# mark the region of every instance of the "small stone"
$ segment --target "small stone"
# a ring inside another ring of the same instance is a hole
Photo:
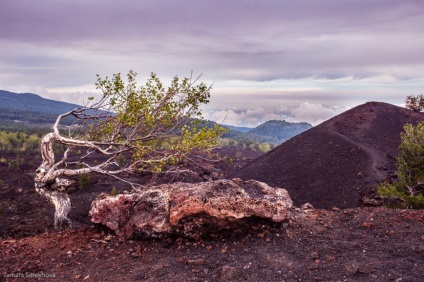
[[[76,279],[80,279],[81,277],[81,275],[75,275],[74,278]]]
[[[252,263],[250,262],[244,266],[243,269],[249,269],[252,265]]]
[[[183,256],[184,257],[180,257],[176,258],[176,261],[180,263],[185,263],[187,261],[187,257]]]
[[[326,259],[324,260],[328,262],[333,261],[335,260],[335,256],[333,255],[327,255],[323,258]]]
[[[210,245],[209,245],[205,248],[209,251],[210,251],[214,248]]]
[[[264,237],[264,233],[258,233],[257,236],[259,238],[263,238]]]
[[[221,281],[232,281],[241,280],[239,279],[240,277],[241,271],[234,267],[225,265],[222,269],[220,275]]]
[[[90,278],[90,275],[86,275],[88,276],[85,276],[83,280],[86,280]]]
[[[311,253],[311,257],[314,259],[318,259],[319,257],[318,253],[315,251]]]
[[[137,247],[136,245],[135,252],[138,256],[140,256],[142,255],[142,247],[143,246],[139,245]]]
[[[373,226],[373,224],[368,222],[364,222],[362,226],[365,227],[367,227],[368,228]]]
[[[97,233],[93,235],[92,238],[95,239],[100,239],[101,236],[102,235]]]
[[[186,264],[193,265],[202,265],[206,264],[206,260],[202,259],[192,259],[194,260],[189,260],[185,261],[188,263]]]
[[[68,255],[72,255],[72,251],[70,250],[65,253]]]
[[[356,262],[352,262],[354,263],[351,263],[347,265],[345,265],[345,271],[346,275],[353,275],[359,271],[359,267],[357,263]]]

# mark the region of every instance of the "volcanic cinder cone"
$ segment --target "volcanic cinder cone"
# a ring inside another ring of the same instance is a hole
[[[370,102],[356,107],[337,116],[291,139],[232,174],[229,178],[253,179],[287,189],[295,205],[299,206],[307,201],[317,208],[328,208],[337,207],[342,208],[361,206],[361,197],[371,191],[380,183],[396,172],[395,159],[399,152],[398,148],[401,142],[400,135],[406,123],[416,124],[424,120],[424,113],[419,113],[385,103],[377,102]]]

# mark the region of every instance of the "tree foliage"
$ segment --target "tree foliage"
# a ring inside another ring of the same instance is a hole
[[[408,109],[412,110],[416,112],[420,112],[424,110],[424,97],[421,93],[420,95],[414,96],[411,95],[407,97],[405,101],[406,107]]]
[[[401,199],[401,206],[408,208],[424,208],[424,136],[424,123],[421,123],[416,126],[410,124],[404,125],[404,131],[401,135],[402,142],[399,148],[400,152],[396,162],[397,170],[398,180],[395,184],[384,183],[379,187],[378,191],[380,195],[394,197]]]
[[[72,110],[66,113],[59,115],[53,127],[53,131],[43,137],[41,146],[42,162],[36,172],[35,185],[37,191],[54,202],[53,196],[67,204],[69,202],[64,195],[50,192],[65,191],[72,182],[70,178],[94,172],[115,177],[137,188],[136,184],[125,180],[117,175],[124,173],[137,171],[164,172],[175,171],[182,162],[196,162],[199,152],[207,152],[217,145],[218,137],[226,130],[217,125],[212,128],[198,126],[202,117],[201,106],[209,102],[211,88],[205,84],[192,77],[181,79],[176,76],[166,88],[154,72],[143,86],[137,87],[136,72],[130,71],[126,76],[126,83],[118,73],[109,78],[97,77],[96,87],[101,93],[100,99],[89,98],[87,105]],[[53,144],[61,144],[66,148],[58,161],[55,155]],[[73,116],[73,124],[65,129],[60,122]],[[57,215],[58,219],[63,215]]]

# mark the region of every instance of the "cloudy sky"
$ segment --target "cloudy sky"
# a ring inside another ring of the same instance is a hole
[[[115,0],[0,0],[0,89],[18,92],[32,92],[48,98],[77,103],[95,91],[94,85],[96,73],[104,77],[118,72],[125,73],[131,69],[138,71],[141,83],[153,70],[165,81],[169,81],[174,75],[187,76],[192,72],[202,75],[202,81],[213,85],[211,103],[204,108],[204,115],[208,118],[220,122],[226,117],[225,124],[253,126],[270,119],[284,119],[292,121],[306,121],[316,124],[347,109],[368,101],[381,101],[401,105],[407,95],[424,93],[424,1],[420,0],[229,0],[159,0],[153,1]]]

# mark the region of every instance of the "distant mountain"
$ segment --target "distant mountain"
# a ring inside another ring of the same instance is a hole
[[[258,142],[265,142],[275,144],[280,144],[301,133],[313,127],[308,123],[304,122],[300,123],[293,123],[284,121],[274,120],[270,120],[258,126],[247,131],[248,127],[235,127],[226,125],[222,125],[225,127],[230,128],[229,132],[224,134],[222,137],[232,139],[243,139],[252,140]]]
[[[17,122],[40,123],[53,123],[56,119],[58,115],[78,107],[78,105],[43,98],[35,94],[25,93],[20,94],[2,90],[0,90],[0,121],[4,123],[13,121]]]
[[[267,136],[271,137],[275,139],[277,143],[281,143],[309,129],[312,127],[311,124],[304,122],[298,123],[294,123],[278,120],[270,120],[260,125],[249,131],[249,133],[261,136]]]
[[[13,126],[18,123],[33,124],[38,124],[50,125],[54,123],[58,115],[69,111],[79,106],[79,105],[42,98],[36,94],[26,93],[21,94],[0,90],[0,125]],[[225,133],[222,137],[237,140],[248,140],[262,143],[265,142],[275,144],[279,144],[310,128],[312,125],[305,123],[293,123],[273,120],[260,125],[254,128],[233,126],[229,125],[222,126],[229,128],[229,132]],[[63,124],[71,124],[71,119],[64,120]],[[213,126],[214,122],[206,122],[207,126]]]
[[[235,131],[246,133],[253,129],[254,128],[248,127],[240,127],[229,125],[222,125],[222,126]]]

